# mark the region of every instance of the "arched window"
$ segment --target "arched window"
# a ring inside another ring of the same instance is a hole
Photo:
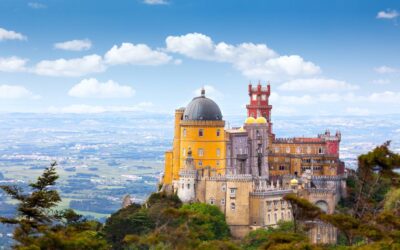
[[[328,204],[327,202],[323,200],[320,200],[318,201],[314,204],[320,208],[320,209],[326,213],[328,212]]]
[[[231,210],[235,210],[236,209],[235,204],[233,201],[231,204]]]
[[[220,129],[217,129],[216,132],[216,136],[219,137],[220,135]]]
[[[183,131],[183,137],[186,137],[186,128],[184,128]]]
[[[199,129],[198,134],[201,138],[202,137],[204,136],[204,129]]]
[[[220,157],[221,153],[219,147],[218,149],[217,147],[216,152],[217,157]]]

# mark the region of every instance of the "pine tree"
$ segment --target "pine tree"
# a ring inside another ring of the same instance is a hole
[[[18,201],[19,203],[17,207],[17,216],[14,218],[10,218],[0,217],[0,222],[7,224],[12,224],[16,225],[14,233],[14,239],[21,245],[30,245],[35,237],[39,236],[48,229],[57,217],[52,209],[61,201],[61,199],[57,191],[53,188],[59,176],[57,175],[55,167],[58,163],[54,162],[47,168],[46,168],[42,175],[38,177],[37,181],[29,185],[31,189],[28,193],[24,192],[20,187],[14,186],[0,186],[1,189],[12,198]]]

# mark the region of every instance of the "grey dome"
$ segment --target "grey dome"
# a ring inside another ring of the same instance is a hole
[[[202,90],[202,95],[198,97],[193,98],[193,100],[188,104],[186,108],[183,116],[183,120],[206,120],[211,121],[218,120],[222,120],[222,114],[220,109],[218,105],[212,100],[206,97],[205,96],[205,92],[206,91]]]

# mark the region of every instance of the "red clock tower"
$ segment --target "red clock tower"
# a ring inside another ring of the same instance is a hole
[[[255,118],[259,117],[263,117],[266,119],[269,126],[269,132],[272,136],[272,132],[271,113],[272,105],[269,105],[270,88],[270,84],[269,83],[266,87],[262,86],[260,82],[259,82],[257,86],[253,87],[252,84],[249,84],[248,89],[250,100],[250,104],[246,105],[248,116],[249,118],[250,116]]]

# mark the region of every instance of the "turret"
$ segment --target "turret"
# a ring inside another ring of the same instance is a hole
[[[188,202],[195,201],[196,196],[196,192],[195,190],[196,186],[197,172],[194,165],[194,160],[192,156],[192,151],[190,147],[188,150],[187,156],[185,160],[185,164],[184,168],[180,171],[179,175],[178,190],[178,197],[179,197],[181,201],[186,203]]]
[[[267,86],[261,86],[263,85],[259,82],[257,86],[253,87],[251,83],[248,86],[248,91],[250,99],[250,101],[248,105],[246,105],[248,116],[249,117],[257,118],[260,117],[264,117],[267,121],[269,129],[269,134],[272,134],[272,130],[271,115],[272,106],[270,105],[269,104],[269,99],[271,92],[270,88],[270,84],[268,82]]]

